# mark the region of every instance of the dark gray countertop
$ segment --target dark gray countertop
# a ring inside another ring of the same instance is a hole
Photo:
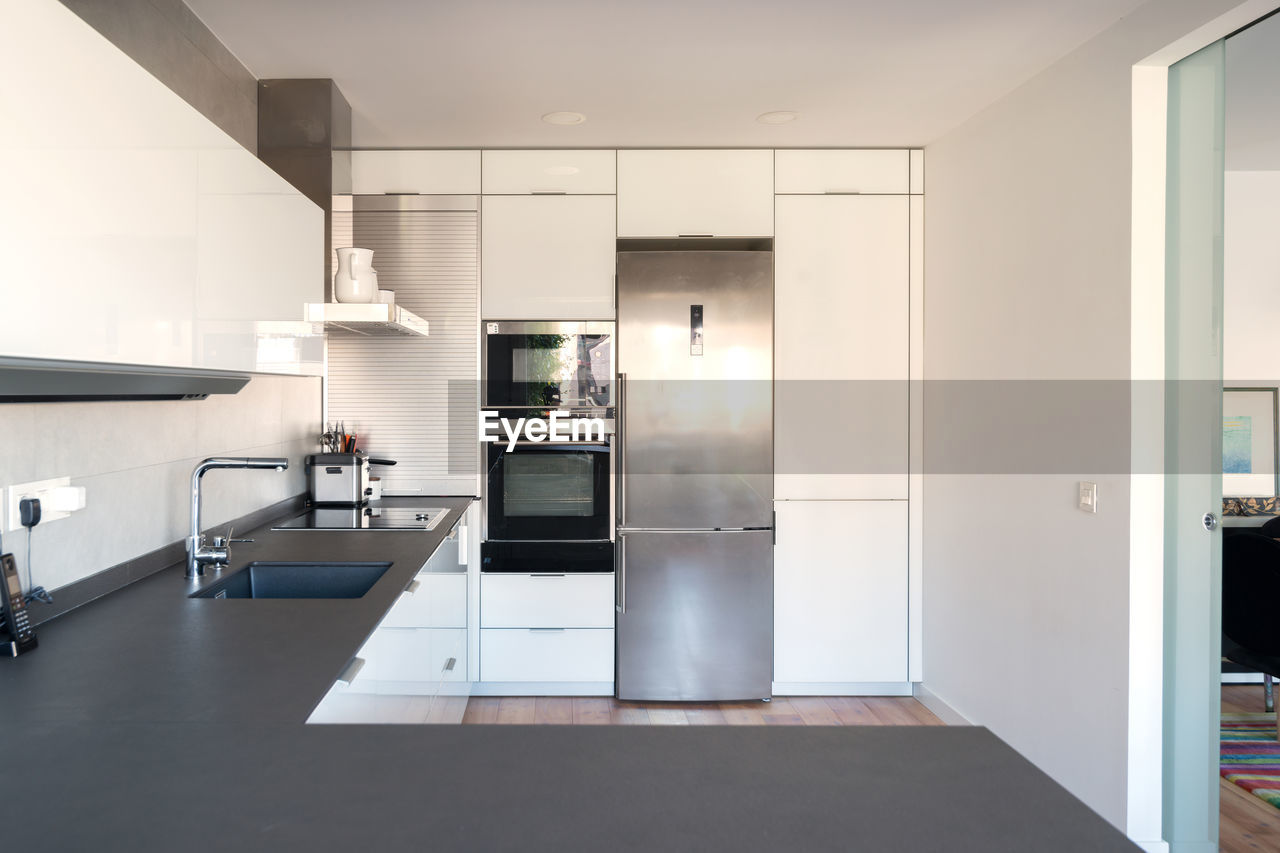
[[[452,512],[432,531],[271,531],[268,524],[245,534],[256,542],[233,545],[228,569],[190,586],[179,564],[38,627],[39,649],[16,659],[0,659],[4,701],[0,703],[0,727],[33,722],[219,722],[302,723],[473,499],[469,498],[412,498],[388,499],[387,504],[448,507]],[[305,600],[190,599],[186,596],[253,561],[389,561],[393,565],[361,599]]]
[[[27,851],[262,851],[393,850],[561,851],[604,847],[616,851],[836,850],[1069,853],[1137,850],[1121,834],[984,728],[597,727],[377,725],[305,725],[303,721],[471,500],[429,499],[452,512],[431,532],[253,532],[256,543],[234,547],[230,572],[253,560],[390,560],[394,565],[362,600],[191,600],[178,565],[39,627],[40,649],[19,659],[0,659],[0,804],[4,813],[3,847]]]

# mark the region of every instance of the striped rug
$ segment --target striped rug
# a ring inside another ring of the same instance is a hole
[[[1221,755],[1220,774],[1226,779],[1274,806],[1280,809],[1280,742],[1276,738],[1276,714],[1265,713],[1224,714],[1221,725]]]

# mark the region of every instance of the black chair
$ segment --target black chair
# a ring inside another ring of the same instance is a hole
[[[1267,692],[1270,693],[1270,677],[1280,677],[1280,541],[1260,533],[1244,532],[1223,538],[1222,583],[1222,615],[1223,655],[1231,661],[1268,677]]]
[[[1258,533],[1273,539],[1280,538],[1280,515],[1269,520],[1258,528]]]

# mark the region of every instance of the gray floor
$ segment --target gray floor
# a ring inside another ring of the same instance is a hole
[[[1075,853],[1137,850],[1118,832],[983,728],[956,727],[778,728],[771,727],[337,726],[185,724],[35,724],[0,738],[8,768],[37,767],[24,789],[10,772],[2,775],[6,849],[128,851],[296,850],[665,851],[821,850]]]

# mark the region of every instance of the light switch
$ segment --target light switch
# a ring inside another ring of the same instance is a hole
[[[1078,483],[1078,507],[1083,511],[1091,513],[1097,513],[1097,483],[1082,481]]]

